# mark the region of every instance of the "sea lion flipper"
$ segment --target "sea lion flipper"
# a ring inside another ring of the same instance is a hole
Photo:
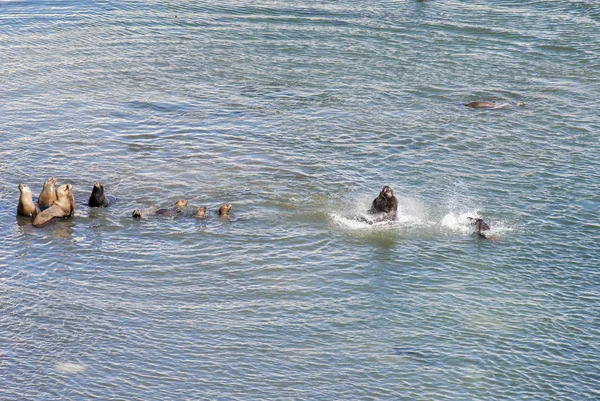
[[[64,210],[57,204],[53,204],[53,205],[41,212],[34,218],[33,223],[34,226],[39,226],[43,225],[54,218],[63,217],[67,217],[71,215]]]

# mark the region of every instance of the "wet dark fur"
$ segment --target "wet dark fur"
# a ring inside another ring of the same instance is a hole
[[[93,188],[88,203],[89,207],[107,207],[116,202],[116,197],[109,195],[105,195],[104,190],[102,184],[96,183]]]
[[[371,214],[385,214],[384,218],[386,219],[395,220],[397,216],[397,212],[398,204],[397,200],[393,193],[392,189],[388,186],[384,186],[378,196],[378,197],[373,200],[371,207],[368,212]]]
[[[483,232],[491,230],[489,224],[482,219],[480,218],[473,218],[469,217],[469,219],[475,227],[477,233],[480,238],[484,239],[488,239],[488,235]]]

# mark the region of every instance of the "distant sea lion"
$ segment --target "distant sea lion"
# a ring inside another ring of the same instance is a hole
[[[496,109],[509,108],[513,106],[512,104],[508,103],[504,103],[498,104],[492,102],[486,101],[475,101],[465,104],[466,107],[473,108],[479,108]],[[518,107],[522,107],[525,105],[524,102],[518,102],[514,104],[514,106]]]
[[[489,239],[488,236],[490,234],[485,232],[490,230],[490,228],[489,224],[482,219],[480,218],[476,218],[468,217],[468,218],[476,228],[476,231],[479,237],[483,239]]]
[[[58,187],[56,191],[57,199],[50,207],[37,214],[33,221],[33,226],[40,226],[57,217],[70,217],[74,211],[75,203],[71,184],[65,184]]]
[[[185,207],[187,206],[188,202],[187,200],[177,200],[171,207],[167,208],[162,208],[155,211],[153,215],[161,216],[172,217],[182,214]],[[132,218],[141,218],[142,214],[141,210],[137,209],[132,212]]]
[[[39,208],[34,203],[32,197],[32,192],[30,188],[25,184],[19,184],[20,195],[18,204],[17,209],[17,215],[22,216],[30,217],[34,217],[40,212]]]
[[[198,208],[195,214],[195,217],[198,219],[204,219],[205,217],[206,210],[206,206],[202,206]]]
[[[395,220],[397,216],[397,212],[398,204],[396,197],[394,195],[392,190],[389,186],[385,185],[382,189],[377,198],[373,200],[371,207],[368,212],[370,214],[379,214],[382,220]]]
[[[38,198],[38,205],[42,211],[43,210],[51,206],[57,199],[57,195],[54,186],[56,183],[56,179],[52,177],[46,180],[43,186],[43,188]]]
[[[111,195],[105,195],[103,186],[99,182],[95,182],[88,203],[89,207],[107,207],[117,201],[117,198]]]
[[[229,215],[229,213],[232,207],[232,204],[224,204],[222,205],[221,205],[218,212],[220,217],[221,216],[224,217],[228,217]]]

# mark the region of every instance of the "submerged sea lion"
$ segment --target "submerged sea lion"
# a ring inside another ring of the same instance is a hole
[[[199,219],[204,219],[205,217],[206,210],[206,206],[202,206],[198,208],[195,214],[195,217]]]
[[[57,199],[57,195],[54,186],[56,183],[56,178],[52,177],[46,180],[43,186],[43,188],[38,198],[38,204],[41,210],[43,210],[51,206]]]
[[[59,186],[56,192],[57,196],[57,200],[48,208],[37,214],[33,221],[33,226],[40,226],[57,217],[70,217],[74,211],[75,203],[71,184],[65,184],[60,186]]]
[[[167,208],[162,208],[157,210],[152,215],[171,217],[177,216],[182,214],[184,210],[188,203],[188,200],[177,200],[171,207]],[[141,210],[137,209],[133,211],[132,216],[134,218],[141,218],[142,214]]]
[[[229,215],[229,213],[232,207],[232,204],[224,204],[222,205],[221,205],[218,211],[219,215],[220,216],[224,217],[228,217]]]
[[[465,104],[466,107],[473,108],[479,108],[496,109],[509,108],[513,106],[512,104],[508,103],[504,103],[498,104],[492,102],[486,101],[475,101]],[[518,102],[514,104],[514,106],[518,107],[522,107],[525,105],[524,102]]]
[[[17,209],[17,215],[22,216],[31,217],[35,217],[40,211],[38,207],[34,203],[32,197],[32,192],[30,188],[25,184],[19,184],[20,195],[18,204]]]
[[[468,217],[468,218],[476,228],[476,231],[479,237],[483,239],[489,239],[488,237],[489,233],[485,233],[485,232],[490,230],[490,225],[481,218],[476,218]]]
[[[89,207],[107,207],[117,201],[117,198],[111,195],[105,195],[103,186],[99,182],[95,182],[88,203]]]
[[[379,214],[382,220],[395,220],[397,216],[397,212],[398,204],[396,197],[394,195],[392,190],[389,186],[385,185],[382,189],[377,198],[373,200],[371,207],[368,212],[370,214]]]

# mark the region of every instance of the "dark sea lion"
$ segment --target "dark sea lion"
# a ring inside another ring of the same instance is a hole
[[[370,214],[378,214],[382,220],[395,220],[397,216],[397,212],[398,204],[397,200],[393,193],[392,189],[386,185],[382,189],[377,198],[373,200],[371,207],[368,212]]]
[[[88,204],[89,207],[107,207],[116,202],[117,198],[111,195],[105,195],[103,186],[99,182],[95,182],[93,187],[92,192],[89,199]]]
[[[152,215],[170,217],[181,215],[189,202],[186,200],[178,200],[172,205],[168,208],[162,208],[155,211]],[[141,210],[137,209],[132,212],[132,218],[141,218],[142,214]]]
[[[18,204],[17,209],[17,215],[22,216],[31,217],[35,217],[40,211],[38,207],[34,203],[32,197],[32,192],[30,188],[25,184],[19,184],[20,195]]]
[[[43,188],[38,198],[38,205],[42,211],[43,210],[49,207],[57,200],[57,196],[56,191],[54,187],[56,183],[56,179],[52,177],[46,180],[43,186]]]
[[[222,205],[221,205],[218,211],[219,216],[226,217],[228,217],[231,209],[232,208],[232,204],[224,204]]]
[[[486,101],[475,101],[465,104],[466,107],[473,108],[478,108],[497,109],[508,108],[513,106],[512,104],[508,103],[504,103],[498,104],[492,102]],[[522,107],[525,105],[524,102],[518,102],[514,104],[514,106],[518,107]]]
[[[206,210],[206,206],[202,206],[198,208],[195,214],[195,217],[198,219],[204,219],[205,217]]]
[[[483,239],[488,239],[489,233],[485,233],[485,232],[490,230],[490,228],[489,224],[482,219],[480,218],[476,218],[468,217],[468,218],[476,228],[476,231],[479,237]]]
[[[71,184],[65,184],[58,187],[56,191],[57,199],[50,207],[37,214],[33,221],[33,226],[41,226],[55,218],[62,217],[70,217],[74,211],[75,205],[74,197]]]

